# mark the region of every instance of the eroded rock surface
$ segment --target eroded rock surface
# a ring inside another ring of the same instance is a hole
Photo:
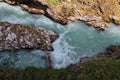
[[[119,0],[0,0],[0,1],[4,1],[10,4],[14,4],[19,5],[23,8],[22,9],[26,10],[31,13],[39,14],[43,14],[48,17],[52,19],[57,22],[62,23],[60,24],[65,24],[69,22],[72,22],[76,20],[80,20],[85,22],[86,24],[94,26],[95,28],[104,29],[107,27],[106,22],[112,22],[116,24],[120,24],[120,4]]]
[[[49,51],[53,50],[51,43],[56,40],[58,36],[57,35],[55,32],[48,30],[38,27],[32,27],[19,24],[11,24],[7,22],[0,22],[0,51],[9,50],[21,49],[21,48],[25,49],[23,48],[34,49],[39,49],[45,51]]]

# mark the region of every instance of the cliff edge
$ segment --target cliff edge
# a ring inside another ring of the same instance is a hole
[[[1,0],[13,5],[17,5],[21,6],[21,8],[31,13],[40,14],[42,14],[48,17],[53,20],[62,24],[66,24],[70,22],[72,22],[76,20],[80,20],[85,22],[86,24],[94,26],[95,28],[104,29],[107,27],[107,22],[111,22],[119,25],[120,23],[120,1],[118,0]]]

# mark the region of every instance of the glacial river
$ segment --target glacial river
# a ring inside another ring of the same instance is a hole
[[[46,17],[42,15],[38,15],[30,14],[27,12],[22,10],[20,7],[16,6],[11,6],[5,3],[1,2],[0,3],[0,22],[3,21],[7,21],[7,22],[23,24],[28,25],[35,25],[39,27],[43,27],[54,31],[58,34],[59,34],[59,37],[53,44],[54,51],[51,52],[50,55],[52,62],[52,67],[57,69],[64,68],[68,67],[70,64],[73,64],[79,61],[81,58],[86,57],[93,57],[99,53],[105,51],[105,49],[111,45],[119,45],[120,43],[120,27],[113,24],[108,24],[109,27],[104,31],[99,31],[91,27],[86,25],[82,22],[78,21],[75,22],[64,26],[60,24],[54,22]],[[15,62],[14,68],[24,68],[28,66],[42,67],[46,67],[47,66],[46,61],[44,57],[45,56],[43,51],[37,50],[30,51],[28,50],[20,50],[16,52],[19,60]],[[2,57],[0,60],[1,61],[9,57],[11,52],[6,51],[4,52],[0,52],[2,56]]]

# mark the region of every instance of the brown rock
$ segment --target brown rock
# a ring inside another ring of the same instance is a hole
[[[65,24],[69,22],[72,22],[79,19],[80,20],[85,22],[86,24],[91,25],[94,27],[102,30],[106,28],[107,27],[106,22],[112,22],[116,24],[120,24],[120,7],[119,0],[70,0],[64,1],[60,0],[55,3],[56,2],[51,2],[48,0],[3,0],[10,4],[13,4],[18,3],[16,4],[21,5],[22,9],[23,9],[31,13],[39,14],[43,14],[48,17],[57,22],[62,23],[60,24]]]
[[[0,0],[0,2],[3,2],[5,0]]]
[[[13,0],[3,0],[9,4],[15,4],[15,1]]]
[[[57,35],[57,34],[52,31],[48,30],[38,27],[33,27],[17,24],[11,24],[7,22],[0,22],[0,51],[9,50],[19,49],[23,48],[24,50],[24,48],[33,49],[38,49],[46,51],[50,51],[53,50],[51,43],[52,42],[56,40],[58,36]]]
[[[44,14],[45,12],[41,9],[39,9],[27,6],[28,5],[21,4],[20,5],[22,9],[27,11],[31,13],[38,14]]]

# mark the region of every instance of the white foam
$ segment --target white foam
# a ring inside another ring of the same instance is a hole
[[[77,23],[74,23],[67,26],[69,27],[64,33],[60,34],[60,38],[53,43],[54,50],[51,54],[51,59],[52,57],[53,64],[52,64],[54,68],[60,69],[61,68],[65,68],[69,66],[71,64],[73,64],[79,61],[81,59],[79,58],[88,57],[92,57],[99,53],[104,51],[107,47],[111,45],[115,45],[120,44],[120,28],[115,26],[115,24],[113,28],[113,25],[108,25],[110,26],[106,31],[102,32],[98,31],[91,27],[89,27],[86,25],[80,22],[75,22]]]
[[[54,50],[51,54],[50,57],[51,55],[51,59],[53,63],[54,64],[52,64],[54,68],[61,68],[62,65],[62,68],[67,68],[65,67],[71,64],[69,63],[74,63],[72,59],[71,60],[73,54],[74,56],[75,52],[70,50],[74,50],[74,47],[70,46],[68,42],[67,44],[67,41],[64,41],[63,40],[64,36],[64,33],[63,35],[61,34],[60,38],[56,40],[53,44]],[[62,45],[61,42],[62,40],[63,41]]]
[[[41,26],[47,29],[53,30],[59,34],[59,38],[53,43],[54,51],[50,54],[52,62],[52,66],[55,68],[59,69],[60,68],[65,68],[69,66],[71,64],[73,64],[77,62],[83,57],[91,57],[99,53],[104,51],[108,46],[113,45],[119,45],[120,43],[120,27],[115,26],[117,25],[109,24],[109,28],[102,32],[98,31],[95,29],[84,24],[84,23],[77,21],[75,23],[67,25],[68,26],[63,26],[59,24],[54,22],[42,15],[36,15],[30,14],[25,11],[21,11],[20,7],[11,6],[5,3],[0,3],[0,21],[7,21],[13,23],[17,23],[30,25],[33,24],[37,26]],[[33,65],[31,66],[36,66],[40,67],[41,64],[42,68],[45,64],[45,60],[41,58],[41,57],[45,56],[40,54],[43,52],[37,51],[29,52],[31,53],[21,50],[18,52],[20,55],[20,61],[15,65],[19,65],[16,67],[22,67],[20,68]],[[36,56],[36,54],[39,54],[39,56]],[[41,61],[43,62],[40,62]]]

